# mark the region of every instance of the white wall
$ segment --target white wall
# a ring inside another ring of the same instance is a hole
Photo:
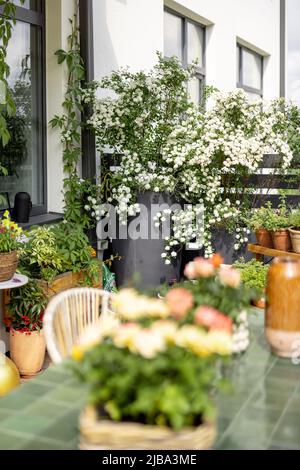
[[[194,19],[207,26],[207,38],[206,59],[207,83],[225,91],[232,90],[236,85],[236,44],[237,40],[265,56],[264,91],[264,97],[271,98],[279,96],[279,80],[280,64],[279,60],[280,34],[280,0],[181,0],[177,2],[170,0],[94,0],[95,77],[99,78],[117,68],[121,66],[129,65],[133,70],[143,68],[150,68],[156,60],[156,50],[163,51],[163,8],[164,4]]]
[[[56,115],[61,115],[63,112],[62,106],[67,82],[66,69],[63,65],[58,65],[55,53],[58,49],[67,49],[67,38],[71,33],[69,19],[74,15],[74,0],[46,0],[46,32],[47,36],[46,41],[47,46],[46,53],[46,68],[47,112],[47,123]],[[63,206],[63,194],[62,196],[64,175],[63,170],[63,149],[60,138],[60,134],[58,130],[52,130],[50,125],[48,123],[47,135],[47,150],[48,210],[52,212],[62,212]]]

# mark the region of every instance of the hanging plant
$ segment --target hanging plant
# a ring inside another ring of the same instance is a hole
[[[0,92],[0,140],[3,147],[7,145],[11,137],[7,120],[16,114],[16,108],[13,96],[9,86],[8,79],[10,75],[10,68],[7,62],[7,49],[12,36],[13,27],[16,23],[16,7],[12,0],[0,0],[0,8],[2,9],[2,13],[0,16]],[[0,174],[7,174],[7,171],[2,162],[0,160]],[[20,0],[22,6],[26,0]]]
[[[82,118],[83,107],[82,102],[82,91],[81,84],[85,77],[85,69],[80,50],[78,15],[78,3],[76,0],[75,5],[75,13],[73,18],[69,19],[71,27],[71,33],[68,38],[68,50],[58,50],[55,54],[58,60],[58,64],[66,64],[68,73],[67,87],[63,104],[64,114],[61,116],[55,116],[51,121],[52,128],[56,128],[60,129],[63,146],[63,155],[64,171],[66,175],[64,182],[64,205],[65,219],[70,222],[80,224],[87,228],[90,227],[92,218],[84,208],[97,198],[97,188],[92,181],[80,179],[78,167],[82,156],[81,143],[81,132],[84,125]]]

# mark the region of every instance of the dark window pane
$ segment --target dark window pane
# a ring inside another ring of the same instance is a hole
[[[13,31],[13,36],[8,49],[8,62],[12,71],[9,82],[17,107],[17,113],[15,117],[7,118],[11,139],[8,145],[3,149],[0,144],[1,163],[8,171],[8,176],[0,176],[0,185],[1,191],[8,191],[12,205],[16,192],[25,191],[30,194],[34,205],[43,205],[43,139],[42,135],[43,127],[42,104],[42,40],[40,28],[23,22],[18,21]]]

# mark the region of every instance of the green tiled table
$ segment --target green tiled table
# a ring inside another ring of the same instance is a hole
[[[234,361],[227,373],[234,385],[234,392],[229,395],[222,395],[218,397],[219,413],[218,425],[219,433],[215,449],[300,449],[300,366],[295,366],[288,360],[279,359],[271,355],[264,339],[263,330],[263,312],[256,310],[251,319],[252,344],[247,353]],[[7,397],[0,399],[0,449],[14,449],[71,450],[77,448],[77,426],[79,413],[86,401],[86,389],[80,385],[64,367],[52,367],[33,381],[26,383]]]

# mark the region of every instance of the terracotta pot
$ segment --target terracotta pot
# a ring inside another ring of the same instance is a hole
[[[293,251],[300,254],[300,229],[292,228],[290,228],[289,231],[290,234]]]
[[[268,248],[272,248],[273,247],[273,243],[272,238],[270,231],[269,231],[265,229],[262,229],[255,232],[257,242],[260,246]]]
[[[0,282],[6,282],[12,279],[16,271],[18,264],[18,255],[17,251],[14,251],[10,253],[0,253]]]
[[[300,331],[300,260],[294,258],[276,258],[269,271],[267,285],[267,304],[265,322],[265,330],[266,338],[274,354],[283,357],[299,357]]]
[[[290,234],[288,230],[278,230],[280,231],[276,231],[272,232],[272,238],[274,246],[274,248],[280,251],[284,251],[286,252],[291,251],[292,248],[291,243]]]
[[[10,352],[11,358],[18,368],[20,372],[21,376],[33,376],[40,372],[44,364],[46,348],[45,340],[43,330],[33,332],[29,334],[19,332],[12,329],[10,333]]]

